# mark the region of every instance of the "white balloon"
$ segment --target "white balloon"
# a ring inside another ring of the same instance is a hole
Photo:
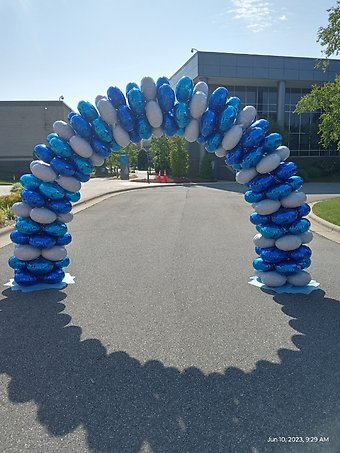
[[[193,94],[193,95],[191,99],[189,107],[190,109],[190,114],[192,118],[196,119],[200,119],[207,107],[208,101],[207,95],[202,91],[198,91]]]
[[[185,138],[188,142],[192,143],[196,141],[199,135],[199,121],[196,119],[191,119],[189,123],[186,127],[185,130],[185,135],[184,133]]]
[[[109,124],[114,125],[117,123],[117,112],[115,108],[113,106],[110,101],[104,98],[105,99],[100,99],[97,105],[98,110],[102,118],[105,122]]]
[[[101,101],[99,100],[106,99],[107,99],[106,96],[101,95],[97,95],[95,99],[95,104],[98,109],[98,103]]]
[[[163,132],[162,128],[153,128],[153,135],[158,138],[159,138],[164,135],[164,130]]]
[[[81,187],[81,183],[76,178],[72,177],[62,176],[60,175],[57,179],[56,181],[62,188],[71,192],[75,192],[79,191]]]
[[[259,173],[263,174],[271,172],[279,166],[281,161],[281,157],[277,154],[273,153],[262,158],[258,164],[256,165],[256,169]]]
[[[151,77],[144,77],[141,81],[141,89],[146,100],[155,100],[157,92],[156,85],[154,81]]]
[[[289,251],[294,250],[301,246],[302,242],[300,237],[297,235],[286,234],[288,235],[283,236],[275,241],[275,246],[279,249],[285,251]]]
[[[75,135],[75,132],[71,126],[65,122],[60,120],[57,121],[53,123],[53,128],[54,132],[58,134],[58,136],[67,141],[73,136]]]
[[[126,132],[118,123],[113,129],[113,135],[115,140],[117,144],[124,148],[125,147],[130,143],[130,138],[128,132]]]
[[[297,192],[292,192],[291,194],[286,197],[281,199],[281,205],[286,208],[294,208],[298,207],[302,205],[307,202],[307,197],[305,193],[296,191]]]
[[[218,148],[215,152],[215,155],[220,158],[226,157],[225,156],[227,151],[222,147]]]
[[[35,259],[39,257],[41,253],[41,250],[33,247],[29,245],[16,245],[14,251],[14,256],[21,260],[31,260]]]
[[[236,119],[236,124],[242,125],[243,129],[244,129],[248,128],[254,121],[256,117],[257,112],[255,107],[253,106],[245,106],[238,114],[238,115]]]
[[[22,217],[28,217],[30,216],[30,212],[32,208],[30,205],[24,202],[17,202],[13,204],[12,209],[14,215]]]
[[[285,276],[274,271],[269,271],[271,272],[265,272],[261,273],[261,279],[264,284],[271,287],[277,287],[281,286],[285,284],[287,280]]]
[[[30,165],[30,169],[33,175],[45,182],[51,182],[55,180],[57,176],[57,175],[49,164],[39,160],[34,160],[36,161],[32,161]]]
[[[58,261],[62,259],[66,256],[67,256],[67,252],[64,246],[54,246],[54,247],[47,249],[43,249],[41,252],[42,256],[46,259],[53,261]]]
[[[31,219],[39,223],[44,224],[49,224],[53,222],[57,219],[57,215],[52,211],[46,208],[38,208],[36,207],[31,210],[30,215]]]
[[[309,284],[311,280],[311,275],[306,271],[302,270],[294,274],[293,274],[287,277],[287,282],[295,286],[305,286]]]
[[[260,233],[259,233],[255,235],[253,239],[254,245],[257,246],[265,248],[273,247],[275,244],[275,240],[273,239],[263,237]]]
[[[232,149],[238,144],[241,139],[243,132],[243,128],[239,125],[234,125],[226,132],[222,141],[222,144],[223,148],[227,150],[227,151]]]
[[[290,151],[288,147],[286,146],[279,146],[275,151],[275,153],[279,155],[281,159],[281,161],[285,161],[290,155]]]
[[[93,153],[90,158],[91,163],[95,166],[102,166],[105,160],[103,157],[98,155],[97,153]]]
[[[280,201],[277,200],[265,199],[257,203],[253,203],[252,205],[254,209],[258,214],[263,215],[269,215],[277,211],[280,207],[281,206]]]
[[[73,212],[67,212],[69,213],[59,214],[57,218],[62,222],[64,223],[68,223],[72,221],[74,216],[72,213]]]
[[[313,239],[313,234],[310,230],[303,233],[299,235],[299,236],[303,245],[304,244],[311,242]]]
[[[146,116],[150,124],[153,128],[158,128],[162,125],[163,121],[163,116],[161,108],[155,100],[151,100],[145,104],[145,110]]]
[[[209,90],[209,88],[206,82],[202,81],[200,81],[195,84],[193,92],[194,94],[200,91],[201,92],[202,92],[207,96],[208,96]]]
[[[69,141],[69,143],[74,152],[80,156],[85,158],[89,158],[92,155],[93,151],[91,145],[83,138],[78,135],[74,135]]]
[[[243,169],[238,171],[235,178],[237,182],[241,184],[245,184],[252,180],[252,179],[258,175],[258,174],[255,168],[253,167],[249,169]]]

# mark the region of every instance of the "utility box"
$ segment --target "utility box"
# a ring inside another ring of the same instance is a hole
[[[128,154],[125,153],[120,155],[121,174],[121,179],[124,180],[129,180],[129,165]]]

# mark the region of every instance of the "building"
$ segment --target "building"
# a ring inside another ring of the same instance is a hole
[[[196,51],[190,59],[171,77],[170,81],[173,87],[182,76],[186,75],[191,77],[195,83],[201,80],[207,83],[211,93],[217,86],[225,86],[229,91],[229,96],[239,96],[242,106],[251,105],[255,106],[258,112],[258,118],[266,118],[279,132],[284,131],[285,144],[290,147],[292,156],[300,165],[309,164],[316,158],[339,156],[337,150],[325,150],[320,146],[317,133],[318,129],[318,118],[321,112],[306,113],[299,115],[294,113],[295,107],[299,99],[309,92],[312,85],[335,81],[336,76],[340,74],[340,60],[331,60],[327,71],[315,68],[316,59],[312,58],[226,53]],[[203,147],[197,144],[189,145],[191,176],[197,175],[199,162],[203,152]],[[228,177],[228,172],[221,158],[218,162],[219,170],[218,177],[223,178]]]
[[[53,123],[57,120],[67,120],[67,116],[71,109],[61,100],[59,101],[0,101],[0,175],[13,176],[17,179],[23,173],[29,171],[29,165],[32,160],[34,146],[39,143],[46,143],[46,136],[53,131]]]

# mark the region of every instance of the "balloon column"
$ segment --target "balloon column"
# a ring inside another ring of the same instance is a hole
[[[235,180],[249,187],[244,199],[253,205],[255,211],[249,218],[259,232],[254,238],[255,250],[259,257],[254,260],[253,265],[263,283],[271,287],[281,286],[288,282],[297,286],[308,285],[311,276],[304,269],[310,266],[311,249],[305,244],[311,241],[313,235],[309,232],[310,222],[305,218],[310,209],[306,202],[306,195],[299,190],[303,183],[302,177],[296,176],[297,168],[293,162],[286,162],[290,152],[286,146],[282,146],[282,137],[279,133],[266,134],[269,125],[266,119],[256,119],[256,109],[249,105],[240,110],[240,98],[228,96],[228,90],[224,87],[217,88],[209,97],[207,83],[199,82],[194,86],[192,79],[184,76],[178,82],[174,93],[166,76],[159,78],[156,83],[149,77],[143,78],[140,85],[129,83],[126,89],[126,97],[118,87],[108,87],[107,96],[96,96],[95,105],[85,101],[78,102],[78,113],[72,112],[68,115],[69,123],[57,120],[53,126],[54,132],[47,136],[47,143],[38,145],[33,149],[37,159],[30,164],[31,174],[24,174],[20,180],[24,188],[22,192],[22,202],[14,204],[13,211],[17,217],[16,228],[10,235],[15,245],[14,255],[9,259],[9,264],[15,271],[14,281],[19,285],[26,286],[42,283],[54,284],[62,281],[65,275],[63,270],[70,263],[65,246],[72,240],[66,224],[72,220],[72,203],[79,200],[81,183],[88,181],[95,166],[101,166],[107,156],[132,142],[137,143],[154,135],[158,137],[178,135],[184,136],[187,141],[203,144],[209,153],[214,153],[237,171]]]

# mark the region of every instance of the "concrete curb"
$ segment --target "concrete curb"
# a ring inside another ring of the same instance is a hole
[[[313,206],[318,203],[322,201],[326,201],[327,200],[322,200],[310,204],[311,208],[311,213],[310,211],[309,217],[314,221],[318,223],[326,228],[330,229],[330,231],[335,231],[340,233],[340,226],[333,224],[327,221],[316,215],[313,211]]]
[[[332,241],[340,244],[340,227],[329,222],[315,215],[312,210],[311,211],[307,218],[311,221],[311,230],[315,233]],[[319,203],[317,201],[309,204],[313,209],[314,204]],[[324,201],[323,199],[319,201]]]

